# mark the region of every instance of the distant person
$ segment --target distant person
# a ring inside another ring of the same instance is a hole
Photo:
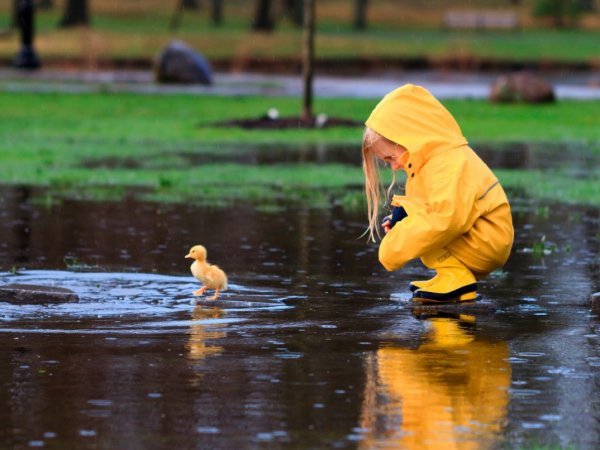
[[[411,260],[420,257],[425,266],[437,272],[433,279],[411,282],[409,286],[415,301],[434,302],[473,301],[477,296],[477,281],[504,264],[509,256],[514,236],[510,206],[502,186],[489,168],[468,145],[457,123],[448,110],[423,87],[408,84],[388,93],[375,108],[366,122],[362,152],[369,227],[367,231],[372,240],[381,235],[379,228],[380,203],[384,195],[380,176],[378,160],[388,163],[393,172],[403,168],[407,175],[405,195],[394,195],[391,201],[392,213],[384,218],[381,225],[385,234],[379,248],[379,260],[388,271],[398,270]],[[388,195],[396,179],[395,174]]]

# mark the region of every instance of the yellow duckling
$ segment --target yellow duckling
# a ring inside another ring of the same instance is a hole
[[[197,245],[191,248],[185,258],[190,258],[195,260],[190,268],[193,276],[205,285],[192,293],[197,296],[202,296],[207,289],[214,289],[216,294],[208,300],[217,300],[220,292],[227,289],[227,277],[223,270],[218,267],[219,266],[209,264],[206,259],[207,253],[205,246]]]

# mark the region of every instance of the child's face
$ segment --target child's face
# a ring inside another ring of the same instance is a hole
[[[392,170],[397,171],[395,170],[403,169],[406,161],[408,157],[408,153],[406,149],[400,145],[386,139],[381,139],[373,149],[374,155],[379,159],[389,164]]]

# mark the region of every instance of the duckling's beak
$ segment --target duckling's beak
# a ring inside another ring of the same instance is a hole
[[[192,257],[191,253],[189,253],[183,258],[188,258],[193,259],[193,255]]]

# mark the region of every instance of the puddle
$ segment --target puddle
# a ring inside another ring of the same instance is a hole
[[[179,148],[164,154],[162,158],[116,158],[87,160],[82,164],[87,168],[120,168],[124,169],[159,168],[168,169],[189,167],[203,164],[227,162],[239,164],[258,165],[309,163],[323,164],[334,163],[358,166],[361,164],[360,145],[339,145],[320,143],[316,144],[282,145],[278,144],[264,144],[237,146],[222,144],[218,146],[202,144],[202,148],[195,148],[193,143],[188,149]],[[552,142],[539,143],[516,142],[512,143],[474,142],[472,145],[485,162],[492,167],[500,169],[567,169],[580,176],[589,176],[589,168],[598,163],[598,157],[591,151],[588,142],[572,142],[568,144]]]
[[[184,205],[161,205],[130,200],[115,202],[66,201],[48,206],[30,201],[21,188],[3,188],[0,199],[0,283],[44,284],[71,288],[81,297],[79,304],[18,306],[0,303],[0,344],[5,358],[0,370],[5,397],[0,420],[9,425],[0,431],[0,441],[12,447],[115,448],[126,442],[136,448],[205,448],[302,446],[357,448],[441,448],[465,442],[475,448],[558,446],[565,442],[577,448],[595,448],[600,440],[600,346],[600,322],[585,303],[592,292],[600,291],[600,212],[593,208],[554,205],[541,209],[525,200],[514,200],[514,216],[517,232],[514,252],[505,268],[482,282],[480,292],[495,308],[484,313],[441,311],[415,314],[405,297],[408,281],[429,275],[417,261],[397,273],[388,273],[377,264],[377,248],[360,239],[366,222],[362,214],[337,210],[297,208],[274,214],[243,207],[223,210]],[[209,261],[219,264],[229,275],[230,287],[217,303],[195,303],[191,293],[198,285],[189,272],[190,260],[183,259],[192,244],[206,245]]]
[[[190,277],[137,273],[115,273],[30,270],[25,270],[15,274],[0,273],[0,285],[9,284],[17,281],[22,284],[58,287],[68,286],[78,297],[80,301],[73,303],[30,305],[6,305],[1,309],[0,322],[8,322],[21,319],[80,318],[96,318],[101,319],[124,318],[140,320],[149,317],[158,317],[189,310],[191,306],[199,304],[210,306],[217,305],[204,297],[196,297],[191,294],[199,285]],[[222,293],[218,306],[230,308],[254,308],[282,306],[286,297],[278,297],[276,291],[257,288],[252,290],[236,284],[230,284],[229,290],[236,294]],[[174,326],[175,322],[167,322]]]

